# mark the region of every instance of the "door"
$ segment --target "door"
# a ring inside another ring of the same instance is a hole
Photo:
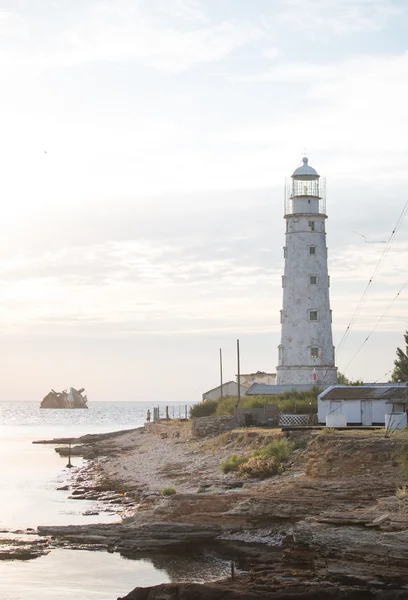
[[[361,422],[363,426],[371,426],[372,424],[372,400],[361,400]]]

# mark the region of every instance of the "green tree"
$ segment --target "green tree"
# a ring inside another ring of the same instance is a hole
[[[340,385],[346,385],[355,386],[364,385],[364,382],[361,380],[357,380],[353,381],[348,378],[342,373],[338,370],[337,379],[337,383]]]
[[[392,381],[408,381],[408,331],[406,331],[404,335],[405,343],[405,353],[399,346],[396,351],[397,357],[394,362],[395,367],[392,376]]]

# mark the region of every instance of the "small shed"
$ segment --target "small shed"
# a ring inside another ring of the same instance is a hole
[[[398,384],[380,385],[348,386],[336,385],[330,387],[318,396],[318,422],[322,424],[335,425],[355,425],[370,426],[375,425],[384,426],[386,422],[386,415],[394,411],[390,405],[401,410],[405,407],[407,392],[407,386]]]
[[[211,400],[217,400],[222,396],[238,396],[238,384],[234,381],[230,381],[222,384],[222,395],[221,392],[221,385],[218,386],[207,391],[202,394],[202,401]],[[240,386],[242,396],[245,394],[246,390],[243,386]]]

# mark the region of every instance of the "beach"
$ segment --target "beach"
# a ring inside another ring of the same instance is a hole
[[[404,443],[403,438],[385,439],[382,433],[364,433],[296,432],[288,437],[294,449],[282,474],[261,480],[240,478],[233,473],[223,474],[220,465],[234,452],[243,453],[287,435],[278,430],[231,430],[217,435],[194,438],[190,423],[149,426],[101,438],[89,436],[77,440],[74,451],[90,459],[70,485],[70,493],[78,502],[106,497],[117,505],[122,523],[38,527],[39,536],[48,540],[49,548],[93,549],[117,553],[128,558],[150,559],[164,566],[171,557],[209,553],[225,565],[221,581],[211,584],[211,573],[207,573],[206,584],[189,589],[185,579],[150,587],[149,598],[171,598],[185,589],[183,598],[272,598],[339,598],[378,598],[407,598],[408,509],[405,496],[398,497],[395,492],[404,480],[395,455]],[[137,600],[147,598],[144,586],[123,597]],[[233,581],[229,569],[231,562],[237,567]],[[385,561],[388,567],[379,574],[378,564]]]

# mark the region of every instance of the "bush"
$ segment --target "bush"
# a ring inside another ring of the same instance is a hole
[[[313,414],[317,413],[317,396],[321,391],[317,386],[313,386],[310,390],[302,392],[291,391],[276,395],[242,396],[239,405],[240,408],[251,408],[262,407],[266,405],[273,405],[277,406],[279,412],[305,414]],[[238,400],[237,396],[227,396],[217,402],[216,410],[216,414],[220,416],[225,415],[233,415]]]
[[[235,453],[230,456],[231,457],[224,462],[221,467],[223,473],[228,474],[226,473],[237,471],[240,466],[241,465],[248,460],[248,457],[239,456]]]
[[[167,497],[173,495],[177,493],[175,489],[170,487],[168,488],[164,488],[161,493],[161,494],[163,497]]]
[[[279,463],[285,461],[290,455],[291,451],[291,447],[286,438],[281,438],[283,439],[274,440],[262,448],[254,451],[252,456],[266,459],[275,459]]]
[[[252,457],[244,463],[239,466],[238,472],[239,476],[246,477],[251,477],[263,479],[277,474],[283,470],[283,468],[277,459],[273,457],[271,458]]]
[[[218,402],[214,400],[211,400],[195,404],[191,406],[189,410],[190,418],[203,417],[207,416],[211,416],[215,414],[218,404]]]

